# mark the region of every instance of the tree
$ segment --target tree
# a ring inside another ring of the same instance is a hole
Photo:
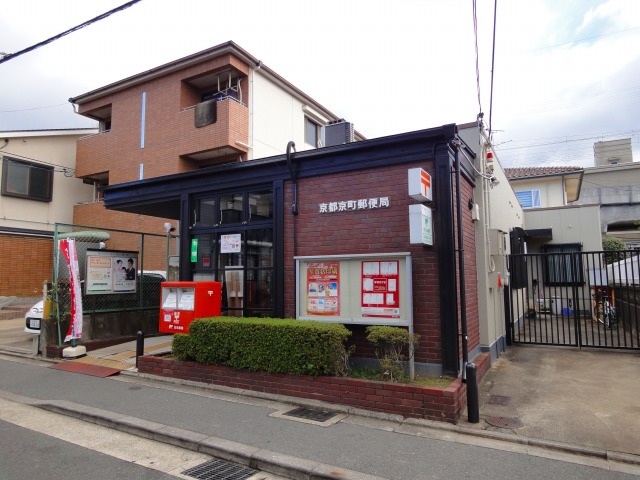
[[[605,236],[602,241],[603,250],[608,253],[604,253],[604,260],[607,265],[613,263],[617,261],[624,260],[627,256],[627,247],[625,243],[620,238],[615,237]]]

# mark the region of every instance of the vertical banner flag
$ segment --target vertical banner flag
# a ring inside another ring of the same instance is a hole
[[[79,269],[75,239],[64,239],[59,241],[59,249],[64,256],[67,262],[69,271],[71,307],[70,318],[70,326],[64,341],[67,342],[74,339],[80,339],[82,334],[82,325],[83,319],[81,293],[81,287]]]

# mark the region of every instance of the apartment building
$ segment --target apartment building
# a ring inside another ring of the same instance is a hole
[[[227,163],[242,162],[284,153],[288,142],[293,140],[298,151],[363,139],[353,127],[304,93],[236,44],[230,41],[108,85],[70,99],[80,115],[99,121],[99,132],[78,142],[76,176],[99,187],[187,172]],[[175,212],[167,211],[164,219],[106,211],[100,203],[76,206],[74,213],[74,223],[164,233],[163,225],[167,219],[176,218]],[[157,215],[156,209],[145,213]]]
[[[75,177],[76,144],[79,139],[96,133],[97,129],[57,129],[51,130],[8,131],[0,132],[1,183],[0,206],[0,269],[3,273],[0,277],[0,296],[32,297],[40,295],[43,282],[51,279],[55,223],[71,223],[73,219],[73,206],[93,202],[96,193],[93,186],[84,183]]]

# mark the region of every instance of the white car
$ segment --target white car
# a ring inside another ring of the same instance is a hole
[[[44,310],[43,300],[33,305],[25,315],[25,327],[24,331],[27,333],[36,334],[40,334],[41,323],[43,316],[43,308]]]

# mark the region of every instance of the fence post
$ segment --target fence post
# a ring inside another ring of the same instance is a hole
[[[142,331],[138,331],[137,333],[136,346],[136,368],[138,368],[138,358],[143,355],[144,351],[144,336]]]

